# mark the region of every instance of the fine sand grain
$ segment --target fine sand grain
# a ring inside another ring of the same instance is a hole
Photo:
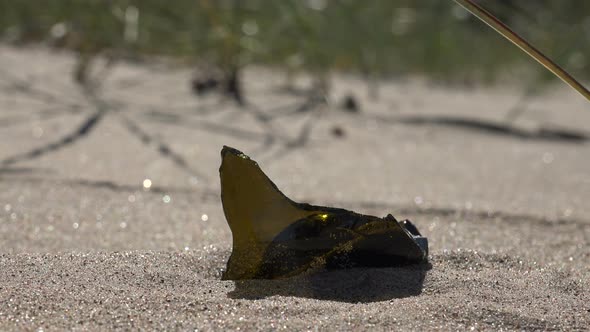
[[[517,89],[484,88],[458,91],[414,80],[383,83],[378,101],[368,100],[365,84],[353,77],[337,76],[329,105],[300,113],[303,96],[281,92],[282,74],[256,67],[245,74],[246,97],[254,106],[242,109],[213,95],[197,99],[189,90],[190,69],[163,65],[116,64],[98,94],[99,102],[84,95],[70,80],[73,57],[41,48],[17,49],[0,45],[0,271],[0,330],[275,330],[279,329],[314,330],[586,330],[590,324],[590,144],[590,113],[584,100],[563,88],[531,101],[529,111],[510,124],[503,118],[520,97]],[[328,271],[284,280],[220,281],[220,276],[231,250],[231,234],[224,218],[219,195],[219,151],[228,144],[252,156],[285,194],[298,201],[345,208],[369,214],[411,219],[430,241],[430,263],[411,267]],[[337,108],[343,95],[354,91],[362,106],[361,114],[349,114]]]

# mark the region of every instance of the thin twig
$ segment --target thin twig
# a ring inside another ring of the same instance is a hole
[[[470,0],[453,0],[456,2],[482,21],[487,24],[530,56],[571,87],[577,91],[589,101],[590,101],[590,91],[587,89],[566,71],[519,35],[482,7]]]

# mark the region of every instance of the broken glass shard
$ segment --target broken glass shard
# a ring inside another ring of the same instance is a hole
[[[294,202],[283,194],[262,171],[256,162],[238,150],[225,146],[221,151],[222,161],[220,169],[222,205],[233,237],[233,249],[222,278],[231,280],[250,279],[269,279],[289,277],[323,268],[376,267],[384,267],[418,263],[428,260],[428,241],[409,220],[397,221],[391,214],[383,218],[359,214],[345,209],[326,207]]]

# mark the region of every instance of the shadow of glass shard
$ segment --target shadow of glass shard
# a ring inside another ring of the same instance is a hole
[[[238,150],[225,146],[221,152],[222,162],[220,169],[221,185],[221,195],[224,212],[233,235],[233,248],[223,279],[235,280],[246,279],[269,279],[289,277],[323,268],[382,267],[419,263],[427,260],[428,252],[427,239],[421,235],[413,224],[407,220],[399,222],[392,215],[382,218],[360,214],[343,209],[318,206],[294,202],[279,191],[275,184],[262,172],[257,163]]]

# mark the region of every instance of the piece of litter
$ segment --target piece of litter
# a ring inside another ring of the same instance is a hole
[[[292,276],[319,268],[345,268],[359,266],[381,267],[417,263],[427,260],[428,252],[428,242],[410,221],[406,220],[399,222],[391,214],[383,218],[359,214],[348,210],[294,202],[279,191],[275,184],[262,172],[257,163],[238,150],[225,146],[221,152],[222,162],[220,169],[221,185],[221,195],[224,212],[233,236],[233,249],[222,279],[272,279]]]

